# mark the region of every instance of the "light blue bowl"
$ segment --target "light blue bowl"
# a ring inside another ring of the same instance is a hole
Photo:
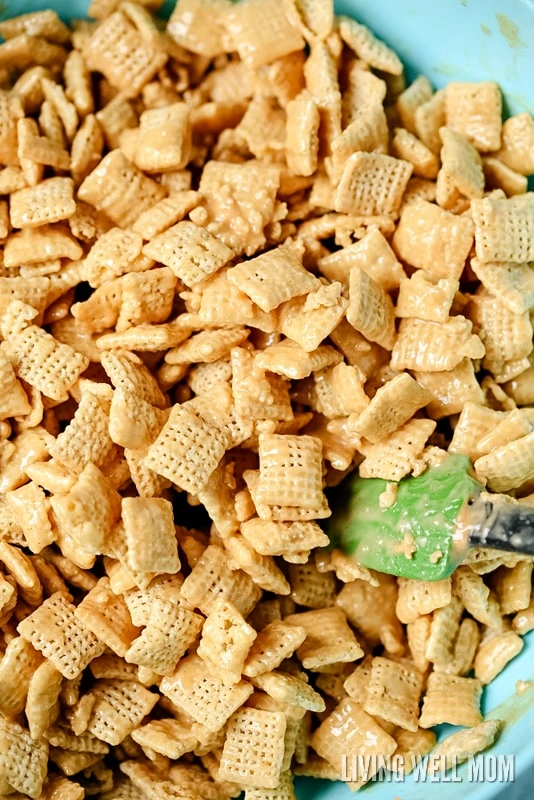
[[[337,0],[337,10],[365,23],[397,51],[406,64],[408,77],[412,79],[422,72],[438,87],[452,80],[497,80],[504,91],[506,114],[534,111],[534,2],[530,0]],[[485,691],[483,709],[488,716],[505,720],[505,727],[497,743],[490,752],[496,755],[514,755],[516,782],[531,767],[534,781],[534,715],[530,712],[534,704],[534,633],[526,637],[524,650]],[[475,783],[467,781],[467,769],[464,765],[457,771],[461,782],[415,783],[409,778],[403,783],[374,783],[365,788],[360,796],[369,800],[430,800],[491,800],[499,795],[508,797],[513,786],[495,782]],[[0,3],[0,18],[53,6],[65,19],[85,16],[88,3],[84,0],[10,0]],[[297,791],[300,800],[347,800],[353,795],[345,786],[322,781],[300,780]],[[533,686],[520,697],[515,694],[515,681],[533,679]],[[534,796],[532,784],[515,797],[525,799]],[[455,729],[443,725],[439,736],[445,736]],[[174,6],[173,1],[164,3],[167,10]]]

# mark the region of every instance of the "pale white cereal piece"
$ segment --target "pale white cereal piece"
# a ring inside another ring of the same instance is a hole
[[[31,736],[35,740],[39,740],[45,732],[56,720],[60,713],[59,696],[63,680],[62,676],[49,662],[45,661],[37,667],[30,680],[28,688],[28,693],[25,711]]]
[[[144,748],[148,748],[173,760],[179,759],[184,753],[191,752],[196,746],[198,742],[196,737],[191,731],[188,726],[172,718],[164,718],[150,721],[132,732],[132,739]]]
[[[477,620],[483,624],[497,631],[502,630],[503,622],[496,595],[485,584],[482,578],[466,566],[461,566],[455,572],[453,578],[453,588],[468,612]]]
[[[316,350],[337,326],[343,317],[349,304],[347,299],[342,296],[342,285],[336,282],[329,285],[321,285],[304,296],[296,297],[281,305],[278,309],[278,329],[286,336],[299,344],[308,352]]]
[[[120,332],[140,323],[160,323],[165,321],[171,313],[178,279],[168,267],[162,267],[139,273],[129,273],[120,278],[121,286],[121,305],[115,328]]]
[[[392,142],[393,153],[399,158],[409,162],[413,164],[413,173],[419,177],[431,179],[436,178],[439,168],[439,159],[425,144],[412,133],[403,128],[396,128]]]
[[[293,380],[304,378],[315,372],[342,361],[342,355],[329,345],[323,345],[309,354],[295,342],[284,340],[282,342],[272,345],[266,349],[257,353],[255,360],[256,365],[260,368],[283,376]]]
[[[197,649],[197,653],[208,667],[221,678],[225,685],[232,685],[240,682],[243,669],[249,650],[257,635],[255,630],[246,622],[235,606],[225,599],[215,601],[202,629],[201,639]]]
[[[453,764],[458,765],[467,760],[472,758],[492,745],[500,732],[502,725],[501,720],[493,719],[482,722],[471,729],[459,731],[448,736],[433,749],[428,768],[434,775],[435,766],[439,765],[439,769],[444,770],[449,769]]]
[[[283,573],[271,557],[258,554],[247,540],[239,534],[226,538],[224,543],[229,557],[229,566],[233,569],[239,569],[251,578],[254,583],[266,591],[279,595],[289,595],[291,590],[288,582]]]
[[[387,757],[392,755],[396,749],[397,743],[379,724],[373,717],[366,713],[356,701],[345,697],[326,718],[314,733],[311,742],[314,750],[341,774],[344,756],[349,752],[356,752],[363,757],[367,757],[372,763],[380,757]],[[366,781],[372,779],[372,768],[366,776],[350,781],[348,785],[353,790],[359,789]],[[379,769],[377,765],[375,772]]]
[[[35,276],[25,277],[21,276],[15,277],[0,277],[0,310],[4,315],[8,310],[9,305],[12,300],[18,300],[37,311],[36,317],[44,311],[48,303],[50,288],[50,280],[45,276]]]
[[[90,462],[99,467],[106,461],[111,452],[112,444],[108,431],[109,416],[106,404],[96,395],[87,390],[82,396],[78,407],[71,421],[57,438],[51,450],[51,456],[79,474]]]
[[[528,180],[525,176],[509,167],[498,158],[488,156],[482,159],[485,180],[487,188],[492,190],[497,189],[503,190],[507,196],[519,195],[526,193],[528,189]]]
[[[175,103],[161,108],[147,109],[141,116],[136,138],[134,155],[132,159],[138,168],[149,173],[156,173],[183,169],[190,159],[192,143],[191,139],[190,110],[186,103]]]
[[[269,98],[255,97],[248,103],[245,113],[236,129],[236,133],[243,138],[252,154],[258,158],[269,158],[284,151],[285,145],[286,123],[286,112],[280,108],[277,102]]]
[[[102,353],[102,364],[114,388],[121,388],[128,392],[143,399],[147,402],[160,408],[165,408],[168,404],[167,399],[158,386],[157,382],[143,362],[132,353],[124,351],[115,353]]]
[[[409,109],[409,117],[410,123],[413,127],[413,131],[435,155],[439,154],[441,147],[441,139],[439,133],[440,128],[445,124],[445,90],[439,90],[434,94],[423,102],[417,105],[413,110]],[[408,111],[407,105],[404,109],[399,108],[401,115],[403,111]]]
[[[342,100],[343,127],[348,127],[367,106],[381,106],[385,98],[387,89],[385,81],[381,79],[369,70],[363,69],[361,62],[357,61],[348,69],[347,80],[347,87],[343,93]]]
[[[430,393],[419,385],[407,372],[398,375],[381,387],[364,410],[349,420],[350,427],[371,442],[376,443],[399,428],[411,418],[417,410],[428,404],[431,398]]]
[[[531,193],[507,199],[494,199],[489,197],[472,201],[472,215],[475,226],[475,241],[477,258],[482,262],[504,261],[509,262],[528,262],[534,260],[534,206]]]
[[[313,174],[317,167],[318,150],[319,138],[318,139],[320,117],[316,101],[309,92],[303,92],[287,104],[286,141],[286,157],[288,166],[294,174],[307,176]]]
[[[324,0],[296,0],[295,4],[303,23],[304,28],[303,32],[307,39],[312,40],[316,37],[322,40],[326,40],[332,32],[334,25],[334,15],[332,5],[328,2]]]
[[[420,75],[400,94],[396,101],[396,109],[399,115],[403,125],[408,131],[419,136],[426,145],[429,138],[423,136],[417,129],[416,118],[417,110],[433,99],[433,92],[431,84],[426,76]]]
[[[434,421],[426,419],[412,419],[399,429],[383,439],[377,444],[361,444],[358,449],[366,457],[360,466],[360,477],[370,478],[375,477],[393,481],[398,481],[417,467],[418,461],[422,454],[426,441],[433,432],[436,424]]]
[[[153,498],[148,499],[140,498],[122,498],[122,518],[124,523],[126,540],[128,548],[128,566],[135,571],[162,573],[177,573],[180,568],[172,507],[168,500]],[[150,536],[146,537],[149,530]]]
[[[406,278],[401,281],[395,312],[397,317],[409,317],[422,319],[430,321],[443,323],[447,320],[455,295],[459,288],[459,282],[453,279],[441,278],[434,280],[423,271],[417,271],[410,278]]]
[[[371,215],[393,215],[398,212],[403,194],[413,169],[410,163],[378,153],[365,153],[359,152],[350,156],[345,163],[336,194],[335,210],[352,214]]]
[[[350,270],[349,303],[347,311],[347,319],[351,325],[368,339],[379,344],[387,349],[392,349],[395,337],[394,307],[391,300],[382,287],[359,266],[355,266]]]
[[[322,502],[322,472],[321,443],[312,437],[302,436],[288,436],[261,434],[259,439],[260,471],[258,494],[260,502],[275,505],[294,506],[308,508],[317,508]]]
[[[471,317],[484,341],[485,355],[488,362],[504,362],[518,360],[528,356],[532,350],[532,325],[527,311],[519,314],[512,311],[502,302],[499,297],[488,295],[481,295],[473,298],[471,307]]]
[[[502,145],[497,155],[499,159],[511,169],[526,176],[534,173],[534,162],[531,149],[534,143],[534,121],[528,111],[506,119],[502,126]]]
[[[274,789],[278,785],[284,754],[284,737],[286,729],[286,717],[282,712],[268,711],[246,707],[234,714],[227,728],[226,738],[221,758],[218,775],[220,779],[236,782],[243,786]]]
[[[429,614],[438,608],[446,606],[451,600],[451,579],[447,578],[439,581],[421,581],[399,578],[399,593],[396,608],[397,616],[402,623],[414,623],[420,616]]]
[[[447,86],[445,93],[445,102],[446,122],[447,126],[467,137],[480,152],[494,151],[499,150],[501,143],[501,126],[502,104],[501,92],[497,84],[493,82],[465,83],[450,82]]]
[[[140,234],[143,238],[150,241],[184,218],[199,202],[199,196],[197,192],[186,190],[175,192],[164,198],[141,214],[133,226],[133,231]]]
[[[48,502],[43,490],[31,481],[23,486],[5,494],[7,502],[13,513],[13,517],[16,524],[20,525],[26,539],[29,549],[34,553],[38,553],[53,542],[55,538],[48,516]]]
[[[230,569],[226,554],[221,548],[211,544],[204,552],[185,581],[181,591],[183,598],[193,607],[199,607],[204,614],[209,614],[217,598],[221,597],[234,604],[244,617],[248,615],[260,597],[261,593],[248,575],[241,571]]]
[[[195,654],[182,659],[173,675],[163,679],[159,690],[177,706],[210,731],[215,733],[221,729],[236,710],[241,707],[253,691],[252,685],[245,681],[226,687],[219,678],[208,670],[200,657]]]
[[[292,420],[293,416],[287,384],[281,376],[261,370],[255,366],[254,353],[243,348],[236,347],[231,350],[231,358],[232,390],[237,414],[245,418],[257,419]]]
[[[99,238],[91,248],[85,261],[86,278],[92,287],[96,287],[129,271],[133,267],[133,263],[141,253],[142,247],[142,238],[140,234],[118,228],[112,228]]]
[[[269,311],[277,307],[282,303],[296,296],[307,293],[315,288],[318,280],[304,268],[300,259],[287,247],[280,247],[274,250],[231,268],[227,273],[228,280],[235,285],[265,312]]]
[[[150,692],[139,683],[132,681],[100,680],[92,687],[91,692],[95,699],[88,725],[88,731],[102,741],[115,745],[120,744],[141,722],[146,715],[151,711],[158,699],[158,695]]]
[[[45,460],[49,458],[49,451],[54,439],[42,426],[36,426],[35,428],[26,430],[19,434],[13,442],[3,442],[2,471],[0,475],[0,490],[2,494],[17,488],[26,483],[25,468],[31,464]]]
[[[378,103],[371,103],[362,107],[361,111],[347,127],[333,139],[331,159],[332,178],[340,178],[346,161],[355,151],[366,151],[372,153],[388,153],[388,133],[387,120],[382,106]]]
[[[365,711],[375,717],[377,716],[414,733],[418,730],[419,704],[421,692],[423,688],[423,676],[416,667],[406,662],[400,662],[382,657],[375,657],[372,661],[368,684],[364,700],[362,704]]]
[[[289,615],[284,620],[289,624],[299,626],[306,630],[306,639],[297,651],[297,655],[305,669],[316,670],[331,664],[342,662],[352,662],[362,657],[363,652],[354,634],[348,624],[345,614],[339,608],[333,607]]]
[[[10,196],[10,217],[12,225],[16,228],[32,228],[48,223],[53,223],[70,217],[76,211],[76,204],[73,198],[73,182],[71,178],[56,177],[45,180],[38,185],[19,190]]]
[[[41,657],[25,639],[20,636],[13,635],[6,647],[0,665],[1,688],[0,693],[0,711],[7,717],[14,717],[21,713],[25,706],[29,684],[33,673],[41,661]]]
[[[417,319],[405,319],[401,321],[396,341],[392,351],[391,366],[394,370],[413,369],[428,372],[450,370],[457,366],[464,357],[473,358],[482,358],[485,353],[485,348],[478,336],[472,333],[472,322],[461,315],[454,317],[449,317],[444,324]]]
[[[48,743],[42,740],[36,742],[32,739],[30,733],[15,721],[2,717],[0,721],[0,740],[2,745],[0,759],[0,779],[3,786],[9,786],[9,792],[20,792],[22,796],[39,797],[47,774],[48,752]]]
[[[412,177],[409,181],[403,197],[403,202],[401,206],[401,213],[407,205],[412,205],[417,202],[424,201],[432,202],[436,200],[436,186],[435,182],[421,178],[416,177]]]
[[[83,250],[65,227],[61,225],[43,226],[36,229],[29,229],[10,235],[5,243],[4,262],[6,267],[14,267],[39,263],[49,259],[66,258],[76,261],[82,257]]]
[[[400,75],[403,70],[402,63],[396,54],[383,42],[377,39],[368,28],[347,17],[342,17],[340,24],[340,34],[347,45],[355,52],[357,56],[365,61],[372,67],[394,75]]]
[[[394,253],[382,233],[377,228],[371,228],[360,241],[319,259],[318,266],[323,275],[332,281],[340,281],[348,290],[350,271],[354,266],[359,266],[387,292],[398,287],[405,276],[404,272]]]
[[[459,279],[473,242],[473,223],[468,217],[459,217],[431,203],[422,201],[405,207],[402,212],[399,224],[393,238],[394,249],[402,259],[412,266],[425,270],[436,278]]]
[[[258,0],[248,0],[242,6],[232,7],[227,13],[226,22],[234,47],[243,61],[249,66],[255,68],[275,60],[304,47],[304,41],[298,29],[298,17],[290,15],[290,7],[285,5],[281,0],[277,0],[266,9]]]
[[[80,199],[106,213],[113,222],[122,227],[133,225],[142,212],[163,198],[166,194],[165,188],[143,174],[117,149],[107,154],[97,167],[85,179],[79,189],[78,195]]]
[[[433,419],[439,419],[443,417],[462,412],[467,403],[484,403],[484,394],[476,377],[472,359],[464,358],[458,365],[451,370],[440,372],[425,372],[415,371],[414,376],[420,385],[433,396],[426,408],[428,415]]]
[[[4,351],[0,349],[0,419],[4,420],[12,416],[23,415],[30,412],[30,406],[27,395],[21,383],[17,380],[12,366]]]

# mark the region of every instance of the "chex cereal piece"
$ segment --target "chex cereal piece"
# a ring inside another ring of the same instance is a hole
[[[413,164],[413,174],[425,178],[431,179],[436,178],[439,168],[439,160],[435,154],[419,139],[412,133],[403,128],[396,128],[392,143],[393,154],[397,157]]]
[[[333,139],[331,148],[332,152],[331,161],[332,179],[341,177],[345,163],[350,156],[356,151],[363,151],[387,154],[388,146],[388,131],[387,120],[382,106],[376,102],[364,106],[356,118],[340,133]]]
[[[220,677],[225,685],[231,685],[239,683],[248,652],[257,635],[255,630],[247,623],[233,604],[224,599],[218,599],[214,603],[210,612],[207,617],[202,630],[202,634],[197,653],[209,669]]]
[[[381,717],[409,731],[416,732],[418,728],[419,704],[420,697],[423,686],[423,676],[417,668],[406,662],[399,662],[381,657],[373,658],[367,691],[363,706],[364,710],[371,715]]]
[[[444,278],[459,279],[473,242],[473,223],[468,217],[459,217],[431,203],[422,201],[404,208],[396,231],[393,238],[393,246],[403,260],[412,266],[426,270],[436,278]]]
[[[303,677],[283,672],[268,672],[251,679],[254,684],[275,700],[310,711],[321,712],[325,710],[325,703],[323,699]]]
[[[71,178],[55,177],[43,181],[38,185],[19,190],[10,196],[10,216],[11,224],[16,228],[32,228],[48,223],[52,223],[66,219],[74,214],[76,210],[76,204],[73,198],[73,191],[74,185]]]
[[[341,702],[322,723],[313,735],[312,746],[319,755],[324,758],[336,769],[341,773],[343,756],[349,752],[355,752],[363,756],[391,756],[397,746],[395,740],[368,714],[352,698],[345,698]],[[360,779],[349,782],[349,786],[355,789],[360,787],[365,781]],[[372,775],[366,776],[369,780]]]
[[[47,773],[48,751],[48,744],[43,741],[34,741],[28,732],[15,721],[0,717],[0,779],[3,785],[22,794],[35,798],[39,798]]]
[[[84,120],[74,137],[71,148],[71,172],[77,186],[81,184],[88,175],[97,167],[102,155],[104,147],[104,136],[101,125],[97,117],[90,113]],[[76,215],[70,218],[69,224],[72,225]]]
[[[502,126],[502,145],[497,155],[499,160],[513,170],[524,175],[530,175],[534,170],[534,162],[531,148],[534,141],[534,121],[528,111],[506,119]]]
[[[376,443],[400,427],[412,417],[416,411],[429,403],[432,398],[429,392],[422,387],[407,373],[403,373],[395,377],[380,388],[365,409],[349,421],[350,427],[371,442]]]
[[[220,779],[236,782],[240,785],[262,788],[276,788],[280,778],[280,769],[284,754],[284,737],[286,726],[286,719],[284,713],[247,708],[235,713],[228,726],[218,774]]]
[[[276,311],[264,312],[244,293],[227,280],[227,269],[222,269],[216,274],[204,285],[200,303],[199,316],[201,321],[206,324],[229,325],[243,325],[252,326],[266,332],[273,332],[276,326]]]
[[[297,650],[297,655],[305,669],[314,670],[330,664],[341,662],[351,662],[361,658],[364,654],[347,622],[345,614],[338,608],[334,607],[294,614],[285,618],[285,622],[304,628],[307,634],[305,641]]]
[[[203,488],[225,452],[225,442],[221,441],[218,430],[205,422],[182,406],[177,405],[172,408],[168,420],[154,443],[150,446],[145,462],[146,466],[167,478],[184,490],[195,494]]]
[[[451,582],[450,578],[432,582],[428,581],[421,581],[398,578],[399,592],[396,608],[397,616],[403,624],[415,622],[418,618],[446,605],[451,601]]]
[[[471,209],[475,228],[475,242],[477,258],[483,263],[496,261],[515,262],[528,262],[534,260],[534,206],[531,193],[525,195],[507,199],[486,198],[472,201]]]
[[[358,152],[350,156],[345,163],[336,194],[335,210],[352,214],[369,215],[394,214],[398,212],[403,194],[413,169],[412,164],[383,154]]]
[[[365,26],[348,17],[342,17],[340,24],[340,35],[346,43],[356,54],[360,58],[372,67],[394,75],[400,75],[403,70],[402,63],[396,54],[383,42],[377,39],[371,31]]]
[[[496,634],[480,644],[474,660],[474,675],[484,684],[488,684],[504,669],[508,662],[521,652],[525,643],[522,638],[512,631],[507,631],[500,634]]]
[[[19,633],[47,658],[65,678],[71,679],[77,677],[93,658],[103,653],[105,647],[78,619],[75,614],[75,606],[66,601],[59,592],[44,601],[41,606],[20,623],[18,627]]]
[[[68,345],[62,344],[44,330],[33,325],[29,326],[9,337],[6,342],[6,352],[15,369],[16,375],[49,397],[60,402],[66,400],[67,393],[88,365],[89,359],[77,352]]]
[[[147,747],[156,752],[166,756],[173,760],[178,760],[185,753],[190,752],[196,747],[198,740],[189,727],[172,718],[164,718],[151,721],[132,732],[132,739],[143,747]]]
[[[4,654],[0,662],[0,712],[7,717],[14,717],[21,713],[25,706],[29,683],[32,675],[41,661],[41,655],[21,636],[14,636],[8,643]]]
[[[350,272],[349,305],[347,311],[347,319],[353,327],[365,336],[368,340],[374,341],[389,350],[393,347],[395,332],[394,308],[390,298],[378,283],[372,278],[359,266],[354,266]]]
[[[228,6],[221,0],[216,0],[212,3],[208,0],[180,0],[174,9],[167,26],[167,33],[181,46],[199,55],[211,58],[220,54],[224,51],[222,41],[224,29],[223,24],[223,15]]]
[[[336,590],[336,583],[334,575],[330,572],[320,572],[312,562],[302,564],[291,564],[289,568],[289,576],[291,584],[291,596],[296,603],[309,608],[320,609],[334,605]]]
[[[532,575],[532,564],[527,561],[520,561],[517,565],[509,569],[503,570],[498,576],[496,588],[499,599],[501,611],[504,614],[512,613],[528,607],[530,599],[529,590],[530,583],[529,579]]]
[[[136,139],[136,145],[133,160],[138,168],[149,173],[155,173],[176,170],[185,167],[191,156],[191,140],[190,109],[186,103],[175,103],[161,108],[148,109],[142,113]]]
[[[327,537],[316,522],[277,522],[255,518],[242,522],[241,527],[241,533],[253,546],[256,551],[262,555],[281,556],[289,556],[302,551],[307,551],[327,545]]]
[[[17,121],[23,117],[24,113],[19,99],[10,95],[8,91],[0,90],[0,155],[2,164],[15,166],[18,165],[17,142]]]
[[[63,86],[44,76],[41,80],[41,85],[44,97],[53,107],[61,122],[68,141],[71,142],[78,127],[78,114],[75,106],[67,98]]]
[[[360,241],[336,251],[319,259],[318,266],[322,274],[332,281],[340,281],[348,290],[350,271],[355,266],[359,266],[387,292],[399,287],[401,281],[406,277],[404,271],[384,235],[376,228],[372,228]]]
[[[67,56],[65,48],[39,37],[30,35],[26,33],[22,33],[0,45],[0,63],[3,68],[23,70],[36,64],[46,67],[61,67]]]
[[[502,101],[500,89],[495,82],[462,83],[450,82],[447,86],[445,92],[445,104],[446,124],[454,130],[466,136],[480,152],[485,152],[499,150],[501,143]]]
[[[227,558],[223,550],[215,545],[210,545],[204,552],[183,584],[181,594],[191,607],[198,607],[206,615],[210,613],[217,598],[223,598],[232,603],[245,618],[259,600],[261,592],[249,576],[242,571],[230,569]]]
[[[327,286],[322,284],[305,296],[296,297],[279,307],[279,330],[289,338],[298,342],[306,351],[314,351],[324,341],[337,326],[343,317],[348,306],[348,302],[342,295],[343,288],[341,283],[332,283]]]
[[[178,555],[173,513],[171,503],[166,500],[154,498],[148,499],[131,497],[122,499],[122,513],[128,550],[128,563],[131,569],[137,571],[175,574],[180,568],[180,561]],[[147,539],[147,531],[151,532]]]
[[[85,178],[78,191],[79,198],[108,215],[111,220],[121,227],[133,225],[141,213],[165,196],[166,190],[152,179],[147,177],[130,162],[126,158],[120,150],[114,150],[105,156],[96,168]]]
[[[290,17],[289,10],[281,0],[277,0],[268,10],[257,0],[248,0],[241,6],[233,8],[227,12],[226,21],[234,46],[242,60],[250,67],[255,68],[271,62],[304,47],[304,40],[299,32],[297,19]]]
[[[209,671],[198,655],[191,655],[181,660],[173,675],[162,680],[160,687],[162,694],[169,698],[176,706],[188,714],[197,722],[203,725],[211,732],[218,732],[231,716],[247,699],[253,691],[252,685],[245,681],[226,687],[219,678]]]
[[[229,557],[229,564],[232,569],[240,569],[252,579],[254,583],[266,591],[281,595],[290,595],[290,586],[283,573],[272,558],[258,554],[246,539],[238,534],[231,536],[225,540],[224,544]]]
[[[45,732],[56,720],[60,712],[59,697],[63,679],[61,675],[49,662],[45,661],[35,669],[29,683],[25,712],[32,739],[39,740]]]
[[[445,322],[448,317],[455,295],[459,287],[459,282],[453,279],[441,278],[436,280],[420,269],[409,278],[405,278],[401,280],[395,312],[396,316],[402,318],[412,317],[435,322]]]
[[[159,408],[164,408],[168,405],[168,401],[158,385],[154,377],[140,359],[131,352],[115,352],[103,353],[101,359],[102,365],[112,385],[134,395]]]
[[[416,319],[405,319],[401,321],[396,342],[393,348],[391,359],[391,367],[396,370],[413,369],[429,372],[436,372],[453,369],[464,357],[473,358],[482,358],[485,353],[485,348],[478,336],[472,333],[472,323],[461,315],[454,317],[449,317],[445,323],[437,323]]]
[[[112,446],[112,441],[108,432],[109,417],[105,403],[94,393],[88,391],[83,393],[76,411],[72,419],[65,429],[57,438],[50,452],[51,456],[58,461],[66,465],[79,474],[90,462],[99,467],[108,459]]]
[[[471,727],[479,724],[482,720],[479,707],[482,690],[482,686],[479,680],[475,678],[466,678],[434,672],[428,678],[427,688],[419,721],[419,725],[425,729],[446,722],[450,724]]]
[[[287,107],[286,138],[286,156],[288,165],[293,173],[305,176],[312,175],[317,168],[318,150],[318,135],[320,118],[317,105],[311,94],[305,91],[300,94],[293,100],[289,102]]]
[[[29,413],[30,407],[27,396],[21,384],[16,377],[12,366],[4,351],[0,349],[0,420],[19,415],[23,415]]]
[[[77,481],[68,493],[62,495],[56,494],[50,500],[59,528],[74,539],[81,547],[95,554],[104,552],[106,539],[120,514],[120,496],[101,472],[93,463],[89,462],[79,475]]]
[[[292,772],[288,769],[280,773],[280,777],[278,785],[275,789],[255,788],[250,787],[245,790],[245,800],[294,800],[295,796],[293,782]]]
[[[64,44],[68,42],[70,38],[70,30],[59,18],[56,12],[50,9],[23,14],[4,21],[0,23],[0,35],[6,40],[11,39],[23,33],[26,33],[32,36],[41,37],[55,43]]]
[[[244,418],[255,419],[291,420],[293,416],[287,384],[280,376],[255,368],[253,352],[240,347],[232,348],[231,357],[232,389],[237,413]]]
[[[302,506],[272,505],[261,502],[258,497],[259,481],[259,470],[247,470],[242,474],[252,499],[254,507],[259,518],[263,520],[285,521],[306,521],[326,518],[330,516],[332,512],[329,508],[327,500],[324,494],[320,505],[315,508],[307,508]]]
[[[143,251],[146,255],[170,267],[176,276],[187,285],[191,286],[204,280],[214,273],[232,259],[233,253],[228,247],[202,228],[189,221],[182,221],[168,229],[144,246]]]
[[[185,605],[179,592],[184,580],[180,574],[171,576],[167,575],[155,578],[145,589],[132,589],[125,592],[124,597],[132,618],[133,623],[137,626],[147,626],[152,616],[152,609],[155,601],[162,600],[173,605]]]
[[[513,312],[501,302],[500,297],[485,295],[472,297],[471,317],[484,341],[485,355],[488,362],[506,362],[521,359],[529,355],[532,349],[532,327],[528,312],[518,314]]]
[[[518,487],[530,479],[532,468],[530,453],[531,444],[534,439],[534,434],[529,434],[508,443],[495,448],[488,454],[480,457],[475,463],[475,467],[478,473],[487,483],[490,488],[495,491],[508,491],[512,488]]]
[[[436,669],[443,669],[454,660],[454,648],[460,628],[460,620],[464,609],[463,604],[457,595],[453,592],[451,602],[433,612],[425,649],[425,656],[427,660],[433,663]]]
[[[92,287],[96,287],[135,268],[134,264],[142,249],[142,236],[138,233],[118,228],[112,228],[99,237],[90,250],[85,261],[86,278]]]
[[[257,160],[252,160],[243,164],[239,164],[210,161],[204,166],[199,187],[208,216],[207,230],[222,241],[237,255],[244,253],[251,256],[266,243],[264,228],[271,219],[273,214],[276,194],[280,184],[280,168]]]
[[[232,348],[242,343],[249,336],[249,330],[242,327],[229,327],[224,329],[204,330],[196,334],[167,352],[165,359],[166,363],[178,365],[194,363],[208,363],[216,361],[228,355]]]
[[[34,229],[27,229],[10,235],[5,243],[4,262],[7,267],[15,267],[23,265],[30,265],[57,258],[65,258],[76,261],[82,257],[83,250],[64,225],[44,225]]]
[[[33,553],[39,553],[56,539],[48,517],[48,501],[43,490],[35,484],[36,483],[31,482],[5,495],[7,502],[13,513],[14,520],[21,528],[27,541],[27,545]]]
[[[416,418],[411,420],[393,433],[382,439],[376,444],[363,444],[358,448],[365,458],[360,467],[360,475],[367,478],[378,477],[391,481],[397,481],[415,469],[422,454],[426,441],[433,432],[436,424],[433,420]]]
[[[133,230],[141,235],[145,239],[150,241],[184,218],[191,210],[197,206],[200,200],[198,192],[187,190],[175,192],[164,198],[141,214],[134,225]]]
[[[90,69],[102,72],[112,85],[123,93],[124,97],[134,97],[140,90],[164,65],[167,60],[167,54],[151,41],[145,39],[123,12],[117,11],[111,15],[97,27],[84,50],[84,55]]]
[[[289,658],[297,648],[301,646],[306,636],[306,630],[301,627],[289,624],[284,621],[275,620],[268,624],[259,632],[248,653],[243,671],[244,675],[253,678],[276,669],[284,659]]]
[[[472,258],[470,264],[476,276],[491,295],[498,297],[503,305],[516,314],[520,315],[534,307],[534,275],[528,263],[483,262],[476,258]]]
[[[307,508],[318,508],[323,500],[322,483],[322,443],[313,437],[269,434],[261,434],[259,441],[260,469],[258,492],[258,501],[272,505],[293,506]]]
[[[51,166],[57,169],[68,169],[70,165],[70,159],[67,150],[60,145],[50,140],[45,136],[40,136],[37,123],[32,118],[23,118],[17,122],[18,144],[18,149],[19,159],[29,159],[37,163]]]
[[[439,130],[442,143],[441,156],[442,166],[438,176],[437,189],[437,199],[439,204],[446,208],[454,207],[455,191],[468,198],[482,198],[484,193],[484,173],[482,167],[482,161],[475,147],[470,143],[466,137],[454,130],[444,126]],[[442,190],[439,182],[444,179],[445,185],[451,187],[450,197],[445,196],[442,202]]]
[[[266,349],[257,353],[254,363],[261,369],[281,375],[291,380],[297,380],[307,377],[313,372],[321,370],[327,367],[338,363],[343,360],[341,354],[333,348],[327,345],[322,345],[313,352],[307,352],[298,344],[290,340],[283,340],[282,342],[272,345]]]
[[[442,741],[437,746],[433,751],[428,769],[433,771],[433,765],[439,765],[442,770],[450,768],[453,764],[457,765],[473,757],[491,746],[497,737],[502,727],[502,721],[497,719],[489,719],[470,729],[459,731],[448,736]]]
[[[162,267],[139,273],[130,273],[125,275],[120,279],[121,285],[121,304],[116,326],[117,331],[123,331],[142,322],[149,323],[157,323],[164,322],[170,315],[175,294],[177,279],[170,269]]]
[[[317,286],[317,279],[305,270],[300,259],[288,247],[280,247],[246,262],[242,263],[230,269],[227,273],[228,280],[235,285],[265,312],[270,311],[291,298],[309,292]]]
[[[131,681],[101,680],[92,687],[91,692],[95,698],[87,730],[102,741],[112,745],[118,745],[136,728],[147,714],[151,711],[158,699],[158,695],[149,691],[137,682]]]
[[[109,587],[109,579],[101,578],[94,588],[88,593],[77,607],[75,614],[85,627],[94,633],[97,638],[118,655],[124,657],[129,646],[139,633],[139,629],[132,624],[129,612],[122,596],[113,594]]]

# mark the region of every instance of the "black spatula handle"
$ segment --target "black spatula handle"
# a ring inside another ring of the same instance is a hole
[[[519,504],[507,503],[493,503],[485,499],[475,499],[469,507],[468,524],[469,545],[474,546],[498,549],[519,554],[534,555],[534,509]]]

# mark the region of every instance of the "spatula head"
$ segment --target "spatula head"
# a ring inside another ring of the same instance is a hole
[[[420,476],[406,478],[399,482],[396,501],[389,507],[381,507],[380,497],[389,484],[383,479],[364,479],[352,474],[331,496],[330,503],[333,513],[327,527],[332,545],[353,556],[360,563],[375,570],[407,578],[434,581],[449,576],[465,552],[465,548],[458,546],[456,519],[459,511],[469,498],[476,496],[483,487],[469,475],[470,462],[467,456],[449,454],[441,465],[428,469]]]

